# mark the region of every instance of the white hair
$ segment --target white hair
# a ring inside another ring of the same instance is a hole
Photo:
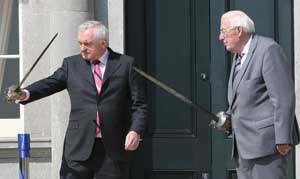
[[[255,31],[255,27],[254,23],[250,17],[242,11],[236,10],[232,10],[234,11],[229,11],[223,14],[222,17],[222,18],[226,18],[226,20],[228,20],[230,26],[233,27],[242,27],[243,31],[249,33],[254,33]]]
[[[104,24],[100,21],[87,21],[85,22],[78,27],[78,32],[84,32],[89,29],[94,29],[95,36],[97,40],[101,41],[102,40],[106,41],[108,44],[108,30]]]

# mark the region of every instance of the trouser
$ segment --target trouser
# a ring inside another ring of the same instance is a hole
[[[66,160],[64,156],[63,156],[61,168],[60,173],[60,179],[129,179],[129,163],[125,161],[116,161],[111,158],[105,151],[103,143],[100,138],[96,138],[92,153],[90,157],[85,161],[72,161]]]
[[[254,159],[244,159],[239,156],[236,158],[237,168],[237,173],[238,179],[287,179],[288,175],[288,162],[291,154],[290,154],[286,156],[282,156],[278,154],[274,154],[267,156],[263,157]]]

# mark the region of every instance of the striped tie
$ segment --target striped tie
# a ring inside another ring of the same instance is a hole
[[[235,65],[233,77],[233,82],[234,80],[241,68],[241,60],[244,54],[237,54],[236,62]]]
[[[102,74],[100,69],[99,64],[99,61],[97,61],[98,63],[94,64],[95,65],[94,68],[93,76],[94,78],[97,90],[97,94],[99,95],[101,91],[102,83]],[[99,129],[100,121],[100,117],[97,111],[96,120],[96,134],[97,136],[100,132],[100,127]]]

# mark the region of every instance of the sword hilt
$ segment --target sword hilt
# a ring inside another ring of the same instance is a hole
[[[216,116],[218,119],[217,121],[212,119],[209,125],[210,127],[219,129],[219,130],[223,131],[228,134],[230,134],[232,130],[231,125],[231,116],[223,111],[221,111],[217,113]]]
[[[7,89],[5,93],[6,93],[5,100],[6,102],[10,102],[14,101],[12,97],[21,96],[22,96],[22,91],[19,85],[13,85],[11,86]],[[8,92],[12,93],[10,94],[12,95],[8,95]]]

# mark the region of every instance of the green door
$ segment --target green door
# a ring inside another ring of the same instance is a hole
[[[136,57],[141,68],[158,79],[177,90],[196,103],[201,105],[210,110],[211,102],[210,100],[211,92],[209,80],[210,68],[210,50],[209,45],[210,41],[209,34],[210,29],[209,24],[209,0],[150,0],[146,1],[140,0],[127,0],[127,10],[126,29],[127,33],[126,46],[127,53]],[[150,118],[149,130],[143,142],[143,153],[144,173],[142,177],[154,179],[195,179],[209,176],[211,163],[211,131],[208,127],[209,120],[208,115],[201,112],[197,112],[187,105],[148,81],[147,89],[149,108],[149,120]]]
[[[197,104],[206,108],[214,113],[227,108],[227,83],[231,61],[231,55],[225,51],[222,43],[218,41],[219,25],[219,19],[223,12],[232,9],[242,9],[251,16],[256,24],[256,33],[272,37],[282,45],[292,65],[293,52],[292,27],[292,1],[264,0],[239,1],[235,0],[224,1],[216,0],[125,0],[126,24],[126,53],[136,58],[138,67],[180,92]],[[149,108],[149,128],[139,149],[135,152],[132,171],[132,179],[232,179],[236,177],[233,163],[230,158],[231,150],[231,137],[212,129],[208,128],[209,116],[201,111],[196,111],[173,96],[150,82],[146,82]],[[294,161],[292,161],[290,179],[294,178]]]

